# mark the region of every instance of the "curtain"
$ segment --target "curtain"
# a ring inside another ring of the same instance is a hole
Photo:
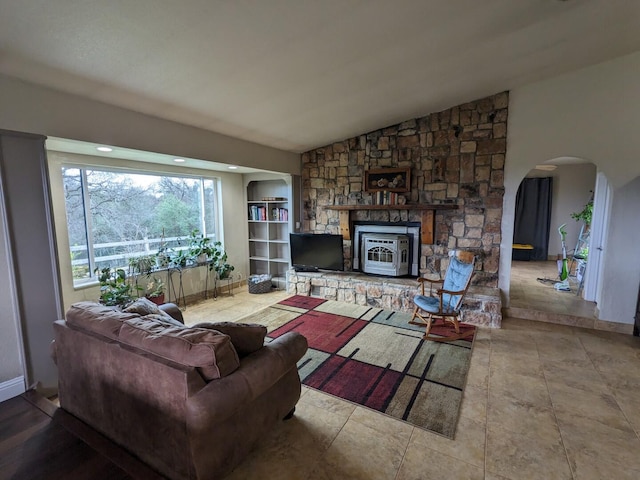
[[[547,260],[550,228],[551,212],[552,176],[544,178],[525,178],[520,185],[516,196],[514,234],[514,243],[527,244],[533,245],[534,249],[530,260]]]

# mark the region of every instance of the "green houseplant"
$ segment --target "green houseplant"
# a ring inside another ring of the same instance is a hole
[[[593,200],[590,200],[584,207],[582,211],[576,212],[570,214],[571,218],[577,221],[583,221],[587,229],[590,225],[592,220],[593,210]]]
[[[164,289],[165,286],[163,281],[158,277],[153,276],[146,284],[145,293],[145,297],[152,301],[154,303],[160,305],[164,303],[165,296]]]
[[[100,285],[100,303],[109,306],[115,306],[124,307],[134,300],[132,293],[133,288],[131,284],[127,282],[125,269],[106,267],[101,269],[97,268],[93,271],[98,277]]]
[[[178,250],[170,254],[169,261],[169,265],[175,268],[182,268],[186,267],[189,262],[191,258],[188,251],[182,250]]]
[[[156,268],[165,268],[169,265],[170,261],[170,257],[171,249],[167,246],[167,242],[165,240],[164,229],[163,229],[157,251],[155,255]]]
[[[143,274],[149,276],[153,270],[156,264],[156,255],[144,255],[137,257],[132,257],[129,259],[130,273],[135,274]]]
[[[227,279],[235,267],[227,262],[227,255],[222,246],[221,241],[212,242],[210,238],[206,237],[197,230],[192,230],[189,240],[189,256],[199,264],[208,263],[210,272],[213,269],[217,274],[217,279]]]
[[[214,254],[215,248],[212,244],[210,238],[206,237],[197,230],[193,230],[190,235],[189,240],[189,254],[196,263],[206,263]]]
[[[221,242],[215,242],[214,245],[213,252],[210,259],[209,268],[211,270],[215,270],[218,279],[225,279],[229,277],[231,273],[234,269],[234,266],[228,263],[227,260],[228,259],[227,254],[223,248]]]

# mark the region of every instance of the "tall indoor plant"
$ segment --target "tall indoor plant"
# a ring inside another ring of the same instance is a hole
[[[214,242],[214,246],[210,260],[209,267],[210,270],[215,270],[217,279],[228,279],[235,267],[227,262],[228,257],[226,252],[223,247],[221,242]]]

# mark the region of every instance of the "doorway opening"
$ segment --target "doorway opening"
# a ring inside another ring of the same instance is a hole
[[[533,215],[529,221],[548,221],[548,234],[543,235],[543,239],[532,237],[531,242],[517,236],[514,231],[514,243],[537,243],[534,247],[536,251],[547,251],[546,255],[528,261],[516,258],[511,260],[510,293],[510,305],[506,312],[509,316],[589,327],[593,328],[597,319],[595,297],[590,298],[585,295],[586,273],[589,268],[589,246],[584,246],[585,228],[584,220],[574,218],[594,196],[597,174],[595,165],[576,158],[555,159],[533,169],[524,178],[550,178],[551,189],[548,217]],[[561,285],[563,264],[568,270],[568,279]],[[547,225],[535,225],[529,231],[536,233]],[[600,278],[592,278],[590,288],[594,288]],[[604,215],[598,222],[607,222]],[[564,233],[564,250],[562,243]]]

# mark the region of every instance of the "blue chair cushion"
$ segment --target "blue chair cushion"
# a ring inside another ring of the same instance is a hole
[[[473,263],[464,263],[452,256],[449,266],[445,275],[445,280],[442,288],[445,290],[456,291],[464,290],[473,272],[474,267]]]
[[[466,263],[462,262],[455,257],[452,257],[446,273],[442,289],[452,291],[461,291],[465,289],[473,273],[474,263]],[[421,309],[430,313],[438,313],[453,314],[458,312],[461,304],[462,295],[451,295],[445,292],[442,296],[443,304],[442,312],[440,312],[440,302],[438,297],[432,297],[421,295],[414,296],[414,303]]]
[[[454,309],[448,308],[446,304],[443,305],[443,312],[440,312],[440,301],[438,297],[432,297],[421,295],[416,295],[413,300],[416,305],[421,309],[427,312],[435,314],[438,313],[454,313]]]

